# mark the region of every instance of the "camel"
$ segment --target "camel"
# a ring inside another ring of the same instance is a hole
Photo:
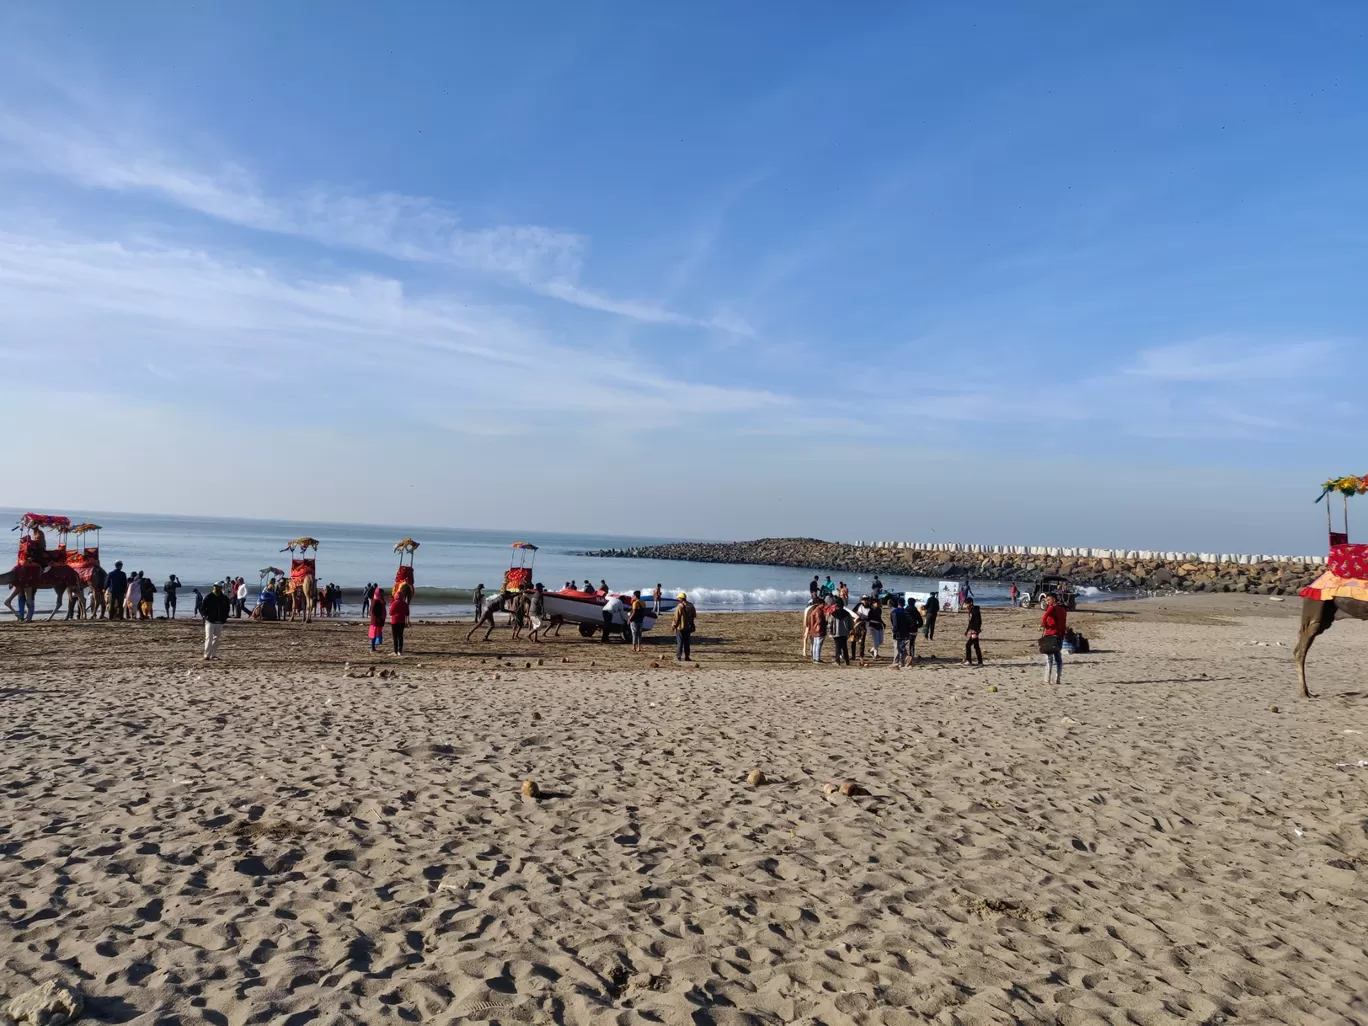
[[[83,591],[84,583],[75,569],[62,564],[44,566],[36,581],[23,588],[28,609],[26,619],[31,622],[35,613],[35,603],[38,591],[50,588],[56,592],[56,600],[48,619],[53,619],[62,604],[63,597],[70,591]],[[4,604],[14,613],[12,602],[19,593],[20,566],[15,567],[0,575],[0,587],[7,585],[14,589]]]
[[[1345,618],[1368,620],[1368,602],[1346,598],[1336,598],[1325,601],[1306,598],[1303,602],[1298,642],[1294,654],[1297,665],[1302,697],[1309,699],[1315,697],[1308,689],[1305,668],[1306,657],[1316,637],[1330,628],[1336,619]]]
[[[317,601],[317,591],[315,578],[310,575],[292,581],[289,592],[291,599],[290,622],[294,621],[297,612],[302,610],[305,623],[312,623],[313,611]]]

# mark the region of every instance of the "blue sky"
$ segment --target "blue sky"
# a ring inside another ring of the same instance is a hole
[[[772,534],[1318,552],[1325,523],[1310,502],[1325,476],[1368,471],[1356,382],[1367,373],[1368,9],[1360,5],[1000,4],[688,5],[56,4],[0,12],[0,396],[33,433],[0,456],[14,502],[27,505],[725,537]],[[83,472],[53,473],[54,456]]]

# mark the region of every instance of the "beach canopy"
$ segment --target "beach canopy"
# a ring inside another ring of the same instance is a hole
[[[1368,474],[1361,477],[1349,476],[1328,480],[1322,484],[1323,491],[1315,501],[1319,502],[1333,492],[1338,492],[1346,497],[1368,493]]]
[[[285,571],[279,568],[271,566],[263,568],[259,571],[260,576],[274,575],[275,576],[285,576]]]
[[[62,531],[69,531],[71,527],[70,519],[65,516],[48,515],[28,512],[21,517],[19,524],[21,528],[28,529],[33,527],[46,528],[52,528]]]
[[[515,542],[510,545],[515,549],[522,549],[534,551],[537,551],[538,547],[532,543],[522,542]]]
[[[302,550],[306,550],[310,548],[317,550],[319,546],[318,540],[308,536],[304,536],[287,542],[285,548],[281,551],[292,551],[297,548]]]
[[[103,529],[99,525],[91,522],[81,523],[70,528],[71,533],[81,535],[91,532],[97,532]]]
[[[412,553],[419,547],[420,543],[410,538],[406,538],[395,544],[394,551],[397,553]]]

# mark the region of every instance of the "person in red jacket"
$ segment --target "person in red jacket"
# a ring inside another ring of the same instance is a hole
[[[1043,635],[1040,641],[1040,649],[1045,657],[1045,679],[1042,684],[1062,683],[1062,645],[1067,628],[1066,624],[1067,614],[1065,607],[1052,594],[1046,596],[1041,621]]]
[[[409,620],[409,586],[405,583],[394,589],[389,610],[394,652],[395,656],[402,657],[404,645],[404,632]]]
[[[373,590],[366,598],[368,605],[370,650],[375,653],[383,642],[383,636],[386,613],[383,591],[379,586],[375,586]]]

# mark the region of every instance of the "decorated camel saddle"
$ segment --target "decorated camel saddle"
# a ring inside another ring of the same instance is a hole
[[[1325,500],[1327,507],[1327,521],[1330,531],[1330,542],[1325,571],[1299,593],[1302,598],[1328,602],[1337,598],[1358,600],[1368,602],[1368,544],[1350,544],[1348,537],[1348,497],[1368,493],[1368,474],[1360,477],[1351,476],[1325,481],[1321,495],[1317,502]],[[1330,522],[1330,509],[1329,496],[1338,492],[1344,499],[1344,532],[1336,532]]]
[[[1368,544],[1339,543],[1331,546],[1327,562],[1327,569],[1299,593],[1301,597],[1321,601],[1330,601],[1336,598],[1348,598],[1368,602]]]

